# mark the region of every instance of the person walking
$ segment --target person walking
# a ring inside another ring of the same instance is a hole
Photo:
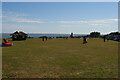
[[[9,43],[8,42],[5,38],[3,39],[5,43]]]
[[[83,37],[83,44],[86,44],[87,42],[87,38],[85,37]]]
[[[107,41],[109,41],[109,36],[107,36]]]
[[[44,41],[44,37],[42,37],[42,41]]]
[[[46,39],[47,42],[47,37],[45,37]]]
[[[106,41],[106,37],[104,35],[103,37],[104,43]]]

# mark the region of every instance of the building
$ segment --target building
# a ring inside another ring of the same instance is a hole
[[[27,38],[27,34],[21,31],[17,31],[12,34],[9,35],[12,36],[12,40],[14,41],[15,40],[26,40]]]

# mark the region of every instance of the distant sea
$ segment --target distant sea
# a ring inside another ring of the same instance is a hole
[[[56,38],[57,37],[69,37],[71,35],[69,34],[43,34],[39,33],[41,34],[37,33],[36,34],[34,33],[28,33],[28,37],[38,38],[42,36],[52,37]],[[2,33],[1,35],[0,33],[0,38],[10,38],[11,37],[10,34],[12,33]],[[74,36],[84,36],[89,34],[74,34]]]

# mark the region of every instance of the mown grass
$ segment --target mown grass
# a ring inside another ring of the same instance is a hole
[[[102,39],[88,39],[88,43],[86,44],[82,44],[82,39],[67,39],[69,40],[61,39],[53,39],[46,41],[43,42],[41,39],[36,39],[32,38],[34,39],[28,39],[24,41],[8,41],[11,42],[14,44],[12,47],[3,47],[2,50],[3,74],[3,78],[117,78],[118,76],[118,42],[114,41],[105,42],[104,43]]]

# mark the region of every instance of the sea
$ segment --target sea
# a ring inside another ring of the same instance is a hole
[[[71,35],[69,34],[50,34],[46,33],[48,34],[38,33],[28,33],[28,37],[38,38],[42,36],[52,37],[56,38],[57,37],[69,37]],[[3,33],[1,34],[0,35],[0,39],[3,38],[10,38],[11,36],[9,35],[13,33]],[[74,34],[74,36],[84,36],[89,34]]]

